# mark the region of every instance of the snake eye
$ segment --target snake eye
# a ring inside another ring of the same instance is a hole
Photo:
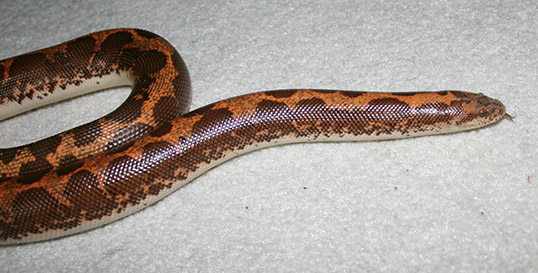
[[[479,110],[478,114],[480,117],[484,117],[487,116],[488,112],[486,109],[483,109]]]

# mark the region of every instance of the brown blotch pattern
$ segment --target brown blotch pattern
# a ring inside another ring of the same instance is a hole
[[[160,137],[169,133],[172,128],[172,125],[169,123],[171,122],[167,122],[162,124],[150,133],[151,136],[156,137]]]
[[[74,171],[83,166],[83,160],[78,159],[72,156],[68,156],[64,158],[62,158],[58,168],[56,169],[56,173],[59,175],[66,175]]]
[[[79,160],[114,149],[126,148],[133,140],[146,134],[161,124],[169,121],[187,110],[191,99],[190,78],[181,56],[166,40],[148,31],[132,29],[114,29],[90,34],[46,49],[0,61],[0,105],[10,103],[19,104],[26,100],[39,98],[46,100],[49,94],[57,92],[66,92],[67,86],[77,86],[89,79],[100,78],[111,74],[128,73],[134,79],[132,92],[128,99],[117,109],[105,117],[54,136],[28,145],[0,150],[0,178],[24,176],[34,178],[23,180],[28,182],[39,178],[41,174],[50,171],[50,166],[55,169],[78,164]],[[144,114],[145,109],[152,109],[158,116]],[[137,125],[142,123],[149,126],[143,127]]]
[[[277,90],[279,91],[269,92],[265,92],[269,95],[273,97],[278,99],[279,98],[287,98],[293,96],[295,93],[296,95],[296,90]]]
[[[3,164],[7,164],[13,160],[18,153],[19,152],[15,149],[7,149],[5,150],[0,152],[0,160]]]
[[[353,98],[361,96],[366,93],[368,92],[360,91],[347,91],[345,92],[341,92],[341,94],[347,97],[349,97]]]
[[[92,126],[91,130],[87,130],[90,129],[91,128],[85,128],[86,130],[73,130],[74,145],[77,147],[83,147],[88,146],[94,143],[96,139],[98,139],[102,134],[102,128],[99,126]]]
[[[31,184],[38,181],[49,172],[53,170],[53,166],[48,161],[44,160],[37,160],[32,162],[24,163],[20,168],[20,173],[24,174],[17,177],[17,182],[21,184]]]

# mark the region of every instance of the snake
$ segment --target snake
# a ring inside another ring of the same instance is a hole
[[[43,241],[86,231],[120,219],[155,203],[183,186],[210,169],[236,156],[271,146],[304,142],[353,141],[373,141],[452,133],[487,126],[509,116],[501,102],[483,94],[456,90],[391,92],[308,89],[289,89],[254,92],[227,99],[190,111],[191,85],[189,73],[181,56],[168,41],[154,33],[142,29],[122,28],[96,32],[53,46],[0,61],[0,119],[5,119],[45,105],[99,90],[130,85],[132,89],[127,99],[114,111],[94,121],[27,145],[0,149],[0,244],[5,245]]]

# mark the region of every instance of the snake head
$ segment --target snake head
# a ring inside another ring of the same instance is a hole
[[[500,101],[486,96],[481,93],[476,94],[474,93],[462,92],[463,97],[460,97],[462,104],[462,112],[461,119],[458,123],[462,126],[469,128],[476,128],[488,125],[499,121],[504,117],[511,117],[506,113],[505,106]]]

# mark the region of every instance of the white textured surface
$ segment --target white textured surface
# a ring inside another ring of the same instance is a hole
[[[161,34],[179,49],[191,73],[194,91],[193,109],[224,98],[259,90],[299,87],[368,90],[423,90],[456,89],[483,92],[504,102],[510,113],[517,117],[515,123],[505,121],[483,130],[453,135],[384,142],[294,145],[268,149],[242,156],[211,171],[152,207],[111,225],[78,235],[43,243],[0,248],[0,272],[175,272],[179,271],[228,272],[263,271],[273,272],[304,271],[334,272],[349,271],[452,271],[529,272],[538,270],[538,157],[537,153],[538,51],[538,5],[533,1],[408,1],[403,5],[390,1],[320,1],[316,2],[272,1],[100,1],[62,1],[12,1],[2,1],[0,12],[1,59],[61,42],[93,31],[118,27],[139,27]],[[0,122],[0,148],[26,143],[91,120],[112,110],[126,98],[128,90],[103,92]]]

